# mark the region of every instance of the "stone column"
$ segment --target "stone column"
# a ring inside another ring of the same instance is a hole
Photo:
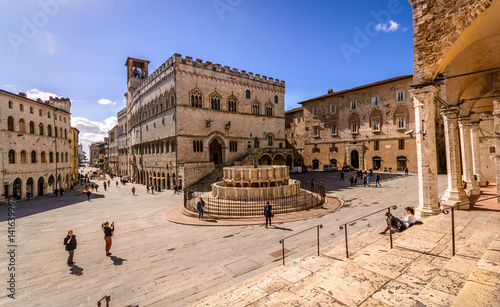
[[[497,196],[500,192],[500,97],[494,97],[500,95],[500,74],[496,72],[493,76],[493,89],[492,96],[494,96],[493,101],[493,106],[494,112],[493,110],[494,120],[494,129],[496,141],[495,142],[495,154],[496,176],[496,180],[497,192],[496,190]],[[500,196],[497,200],[497,203],[500,204]]]
[[[409,91],[414,104],[415,114],[415,130],[417,150],[418,183],[419,193],[419,203],[415,213],[419,217],[424,217],[439,214],[440,210],[438,202],[437,175],[436,140],[435,133],[435,124],[436,112],[435,99],[438,89],[434,86],[427,86],[417,89],[413,89]]]
[[[458,115],[460,111],[459,107],[455,106],[441,109],[444,120],[444,126],[445,136],[447,168],[448,186],[441,200],[441,203],[443,207],[453,206],[461,203],[465,203],[469,201],[465,193],[461,188],[461,164],[459,142]]]
[[[459,124],[461,144],[462,161],[463,179],[467,182],[467,187],[466,191],[467,195],[479,195],[480,191],[479,184],[474,179],[474,174],[472,153],[472,149],[471,142],[472,144],[471,131],[471,124],[470,117],[469,116],[465,117],[459,117]]]
[[[481,173],[480,156],[479,134],[478,130],[479,126],[479,122],[474,122],[472,123],[471,124],[471,140],[472,150],[473,170],[475,177],[476,175],[476,180],[480,187],[485,187],[487,182],[483,180],[483,177]]]

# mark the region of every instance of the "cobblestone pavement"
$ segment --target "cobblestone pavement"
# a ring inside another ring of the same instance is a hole
[[[194,302],[279,265],[280,239],[320,223],[325,226],[320,233],[321,244],[325,245],[342,238],[342,232],[337,228],[340,224],[390,205],[398,205],[398,214],[406,205],[417,205],[417,179],[415,175],[381,174],[383,188],[363,187],[350,188],[348,181],[339,181],[339,173],[310,172],[292,176],[297,179],[307,181],[314,177],[317,182],[325,180],[327,192],[345,199],[344,207],[333,213],[319,217],[291,222],[278,223],[268,229],[261,225],[218,227],[194,226],[171,223],[164,218],[166,212],[182,204],[183,195],[173,195],[172,190],[147,195],[145,186],[131,184],[116,186],[112,183],[110,188],[93,193],[89,203],[85,195],[75,196],[71,190],[62,197],[47,196],[16,203],[15,250],[15,300],[8,298],[6,286],[1,289],[0,305],[18,306],[93,306],[106,294],[111,294],[111,306],[122,306],[137,303],[141,306],[182,306]],[[285,241],[289,259],[294,259],[315,250],[315,232],[311,230]],[[9,279],[8,262],[8,244],[7,205],[0,205],[0,225],[3,250],[0,259],[0,275],[5,285]],[[76,264],[71,267],[66,266],[67,255],[61,242],[70,228],[78,238],[78,247],[75,253]],[[103,235],[100,224],[106,221],[115,222],[116,229],[110,258],[105,256]],[[383,213],[352,224],[348,230],[352,233],[379,225],[383,224]],[[439,176],[440,194],[445,190],[446,178]],[[131,187],[136,186],[137,196],[132,196]]]

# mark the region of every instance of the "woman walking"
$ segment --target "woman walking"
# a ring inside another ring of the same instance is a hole
[[[112,244],[112,238],[114,230],[114,222],[112,222],[111,227],[108,222],[106,222],[102,224],[102,228],[104,233],[105,234],[104,239],[106,243],[106,248],[105,246],[106,252],[106,256],[111,256],[111,253],[109,252]]]

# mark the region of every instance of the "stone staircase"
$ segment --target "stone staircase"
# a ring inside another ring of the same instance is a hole
[[[423,225],[416,225],[405,231],[394,235],[394,248],[390,250],[389,237],[377,234],[384,226],[369,228],[349,237],[349,260],[345,254],[345,242],[341,240],[322,249],[320,256],[313,254],[288,262],[285,266],[280,266],[200,301],[194,306],[451,306],[500,306],[500,214],[474,211],[455,211],[455,221],[456,255],[452,257],[451,238],[451,216],[443,214],[425,219]],[[333,225],[328,227],[338,229]]]
[[[199,180],[196,184],[204,184],[209,185],[216,182],[218,177],[219,181],[223,179],[223,166],[215,166],[215,169],[211,172]]]

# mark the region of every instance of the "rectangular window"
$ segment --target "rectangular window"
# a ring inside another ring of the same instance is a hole
[[[335,114],[336,112],[336,106],[334,105],[330,105],[330,112],[331,114]]]
[[[354,100],[355,101],[351,101],[351,110],[355,110],[356,108],[356,101]]]
[[[332,125],[331,130],[331,134],[333,135],[337,135],[336,125],[334,125],[336,124]]]
[[[495,153],[496,152],[496,148],[494,147],[490,147],[490,153]]]
[[[376,97],[372,97],[372,106],[376,107],[377,105],[378,107],[378,96],[374,96]]]
[[[406,114],[396,114],[397,123],[397,129],[405,129],[406,127],[405,122]]]
[[[379,117],[376,117],[371,119],[372,125],[372,130],[375,131],[380,131],[380,121]]]
[[[400,102],[404,101],[404,91],[398,91],[397,94],[397,101]]]
[[[319,135],[319,127],[313,127],[313,132],[315,137],[318,137]]]
[[[351,132],[354,133],[358,133],[358,125],[357,121],[352,121],[351,124]]]
[[[374,142],[374,151],[379,151],[379,142],[380,141],[376,140]]]
[[[398,142],[398,149],[400,150],[404,150],[405,148],[405,140],[403,139],[399,139]]]
[[[316,146],[318,145],[314,145],[314,148],[312,150],[313,153],[319,153],[320,151],[320,149]]]
[[[237,146],[238,145],[237,141],[230,141],[230,152],[236,152],[238,151]]]
[[[313,108],[312,111],[313,117],[317,117],[318,115],[317,109],[315,108]]]

